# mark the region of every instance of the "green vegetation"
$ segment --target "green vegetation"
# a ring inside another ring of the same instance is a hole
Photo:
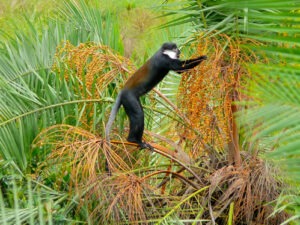
[[[299,31],[300,21],[298,0],[260,0],[116,1],[53,0],[15,1],[1,0],[0,5],[0,218],[0,224],[223,224],[300,224],[300,161],[299,140],[300,84]],[[128,121],[123,109],[119,112],[111,135],[112,147],[106,145],[104,129],[113,102],[124,81],[165,41],[175,41],[183,50],[183,58],[207,54],[208,60],[200,66],[182,75],[171,73],[157,88],[142,99],[146,116],[145,139],[155,147],[154,152],[138,149],[125,141],[128,129]],[[105,170],[105,159],[108,155],[113,176],[108,176]]]

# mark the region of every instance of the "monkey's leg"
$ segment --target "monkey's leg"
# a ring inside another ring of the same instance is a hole
[[[141,142],[141,144],[139,144],[141,148],[142,149],[147,148],[151,150],[152,152],[154,150],[152,146],[149,144],[145,142]],[[138,100],[139,104],[142,111],[143,117],[143,132],[144,130],[144,115],[143,108],[141,104],[139,98]]]
[[[142,137],[144,129],[144,115],[143,110],[140,104],[138,97],[129,91],[127,91],[122,93],[122,104],[124,107],[125,111],[129,118],[130,123],[130,127],[129,134],[127,140],[131,142],[133,142],[139,144],[142,142]]]
[[[140,103],[139,98],[129,91],[124,91],[122,94],[122,105],[124,106],[126,114],[128,115],[130,123],[130,127],[129,134],[127,140],[130,142],[136,143],[142,148],[152,148],[149,144],[142,142],[142,138],[144,129],[144,114],[143,109]]]

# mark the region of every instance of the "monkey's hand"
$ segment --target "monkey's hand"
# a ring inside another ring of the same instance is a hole
[[[207,57],[208,56],[204,55],[197,58],[197,59],[201,61],[202,61],[207,59]]]
[[[152,151],[154,151],[154,149],[150,144],[143,142],[140,144],[139,145],[140,149],[146,149],[146,148]]]

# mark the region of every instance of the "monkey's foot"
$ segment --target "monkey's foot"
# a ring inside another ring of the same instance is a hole
[[[133,138],[127,138],[127,141],[130,142],[137,144],[140,148],[141,149],[148,149],[152,151],[154,151],[154,148],[149,144],[145,142],[140,141],[142,140],[137,140]]]
[[[149,144],[145,142],[143,142],[139,144],[139,147],[142,149],[146,149],[146,148],[152,151],[154,151],[154,148]]]

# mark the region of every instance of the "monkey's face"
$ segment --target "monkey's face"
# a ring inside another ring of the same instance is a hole
[[[180,51],[175,43],[164,43],[162,46],[162,53],[169,56],[172,59],[179,59],[180,55]]]

